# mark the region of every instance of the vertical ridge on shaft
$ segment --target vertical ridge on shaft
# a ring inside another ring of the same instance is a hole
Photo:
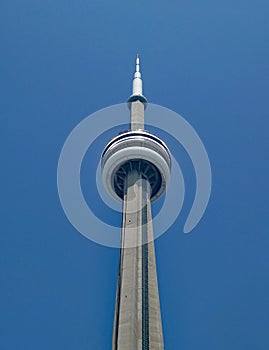
[[[150,190],[150,186],[148,182],[144,180],[142,186],[143,187],[142,192],[143,199],[142,200],[142,350],[149,350],[149,315],[148,310],[149,312],[148,297],[148,243],[147,245],[148,239],[148,225],[147,223],[148,219],[147,204],[148,191]]]

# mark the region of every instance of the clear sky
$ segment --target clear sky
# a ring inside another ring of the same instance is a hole
[[[2,170],[6,175],[2,192],[3,201],[0,258],[1,265],[0,318],[1,350],[31,349],[99,350],[110,349],[119,251],[96,244],[86,239],[74,229],[65,216],[58,198],[56,179],[58,157],[67,135],[86,116],[102,108],[126,101],[130,93],[135,54],[141,54],[145,93],[149,101],[169,108],[184,116],[197,131],[204,143],[211,162],[213,178],[212,196],[205,216],[189,236],[182,233],[194,191],[194,178],[192,166],[185,160],[183,170],[189,195],[179,218],[166,234],[156,241],[156,248],[165,344],[165,350],[255,350],[267,350],[269,346],[269,296],[268,151],[269,147],[268,128],[269,50],[268,1],[229,0],[125,1],[80,0],[74,1],[6,0],[1,3],[0,20],[3,35],[1,46],[1,111],[3,148],[5,152]],[[91,173],[103,147],[97,145],[86,165]],[[179,160],[182,150],[174,144],[171,151]],[[89,197],[91,203],[97,199]]]

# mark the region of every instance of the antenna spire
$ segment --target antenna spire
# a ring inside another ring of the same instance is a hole
[[[136,60],[136,71],[134,76],[136,79],[136,76],[137,78],[136,73],[140,73],[140,76],[139,76],[141,79],[140,66],[140,59],[138,54],[137,53]]]
[[[133,80],[132,89],[132,94],[129,99],[128,102],[133,102],[137,100],[139,100],[144,103],[148,102],[147,101],[145,97],[143,95],[143,84],[142,77],[140,69],[140,58],[138,54],[136,56],[136,66]]]

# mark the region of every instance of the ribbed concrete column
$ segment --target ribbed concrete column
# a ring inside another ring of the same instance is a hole
[[[122,350],[126,349],[135,350],[142,349],[142,257],[142,235],[142,217],[141,213],[142,201],[142,189],[141,176],[137,171],[133,171],[126,175],[125,184],[125,192],[123,206],[123,215],[122,238],[120,260],[117,294],[114,323],[113,340],[113,350]]]
[[[156,269],[151,210],[150,193],[151,189],[147,180],[142,180],[139,172],[135,170],[127,174],[125,182],[126,187],[123,208],[122,246],[121,251],[114,323],[113,340],[113,350],[163,350],[163,344],[162,327]],[[151,239],[150,243],[142,244],[143,240],[146,242]],[[130,248],[134,244],[138,246]]]
[[[123,204],[122,235],[117,291],[114,319],[114,324],[112,346],[112,350],[164,350],[158,287],[152,222],[151,203],[151,189],[148,181],[144,179],[139,171],[130,169],[125,178],[125,188]],[[138,100],[131,103],[131,131],[144,130],[144,104]]]

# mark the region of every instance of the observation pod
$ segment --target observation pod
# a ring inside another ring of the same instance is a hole
[[[156,136],[143,130],[125,132],[117,136],[110,141],[104,150],[102,157],[102,172],[103,182],[108,192],[117,200],[123,200],[124,194],[124,181],[127,174],[132,170],[136,170],[142,175],[142,179],[148,180],[151,188],[151,201],[157,200],[165,191],[170,178],[171,158],[169,150],[165,143]]]

